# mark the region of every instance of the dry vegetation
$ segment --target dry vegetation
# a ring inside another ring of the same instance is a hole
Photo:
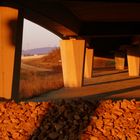
[[[19,97],[24,98],[29,97],[36,96],[49,91],[55,89],[59,89],[57,88],[63,87],[62,75],[60,74],[56,74],[48,76],[37,76],[36,73],[28,73],[28,75],[30,75],[28,79],[21,79],[20,84],[20,94],[21,96]]]
[[[61,60],[60,51],[60,49],[55,49],[47,55],[42,57],[42,58],[30,60],[26,59],[28,60],[23,60],[23,63],[29,64],[29,65],[38,67],[43,68],[49,69],[53,68],[53,70],[56,68],[58,72],[58,68],[61,72],[61,64],[59,60]]]
[[[50,53],[48,55],[41,58],[30,60],[22,60],[22,63],[26,64],[30,66],[34,66],[35,69],[34,70],[30,70],[25,68],[21,68],[21,72],[20,89],[20,98],[24,98],[29,97],[36,96],[54,89],[59,89],[57,88],[63,87],[63,83],[62,72],[61,63],[59,62],[60,58],[60,53],[59,49],[55,49]],[[46,71],[40,71],[36,70],[38,67],[41,68],[46,69]],[[47,71],[48,69],[51,71]]]

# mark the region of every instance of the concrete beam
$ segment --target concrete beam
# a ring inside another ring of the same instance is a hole
[[[62,60],[63,75],[64,83],[64,87],[81,87],[83,83],[83,79],[84,65],[84,60],[85,44],[85,40],[76,40],[73,39],[69,40],[64,40],[60,41],[61,58]]]
[[[18,9],[22,9],[23,14],[25,18],[49,30],[57,35],[62,38],[65,38],[71,36],[77,36],[79,31],[81,27],[81,21],[68,9],[60,2],[52,0],[39,1],[34,1],[32,0],[27,2],[18,0],[7,1],[3,0],[0,4],[1,5],[3,5],[11,7],[17,7]],[[36,18],[37,17],[39,18]]]
[[[140,49],[139,51],[139,46],[135,47],[130,47],[132,48],[129,47],[127,51],[127,56],[128,64],[129,76],[139,76],[140,64],[139,56],[140,54],[139,55]]]
[[[115,68],[118,70],[124,70],[125,66],[125,53],[121,51],[116,51],[115,54]]]
[[[92,78],[93,66],[93,60],[94,50],[90,48],[86,48],[85,62],[84,76],[86,78]]]
[[[13,95],[12,96],[12,91],[17,92],[14,94],[18,94],[18,91],[13,89],[13,85],[14,77],[16,79],[14,83],[17,83],[14,87],[16,87],[16,89],[18,89],[19,79],[20,63],[19,63],[20,61],[21,60],[16,58],[21,58],[16,56],[20,56],[21,52],[21,45],[22,32],[19,33],[17,32],[22,31],[17,28],[19,27],[23,27],[23,18],[19,20],[19,12],[18,10],[13,8],[5,7],[0,6],[0,97],[7,98],[5,99],[10,99]],[[17,50],[20,51],[20,52],[17,52]],[[21,24],[20,26],[18,25]],[[16,65],[16,69],[15,67]],[[15,73],[16,72],[18,73]]]
[[[30,20],[47,29],[48,29],[58,35],[62,38],[64,38],[68,36],[77,36],[81,26],[81,21],[69,10],[59,2],[50,0],[51,1],[45,1],[41,2],[36,1],[26,2],[22,1],[24,2],[20,3],[22,2],[18,2],[20,6],[22,6],[24,14],[24,17]],[[43,5],[45,6],[42,6]],[[39,18],[36,18],[37,17]]]
[[[138,27],[140,26],[140,22],[139,21],[137,22],[125,22],[121,21],[123,22],[87,22],[83,23],[81,28],[79,32],[79,36],[101,37],[104,36],[102,37],[120,36],[124,36],[128,37],[126,36],[139,35],[140,33],[140,29]]]

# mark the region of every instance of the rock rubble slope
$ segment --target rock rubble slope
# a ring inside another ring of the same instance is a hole
[[[129,100],[117,101],[107,100],[97,103],[93,103],[83,100],[79,99],[77,100],[53,102],[30,102],[26,103],[24,102],[16,103],[12,101],[6,102],[0,102],[0,140],[140,140],[140,103],[134,100],[128,101]]]

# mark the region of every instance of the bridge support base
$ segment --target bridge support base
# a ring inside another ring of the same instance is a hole
[[[140,63],[139,56],[139,47],[132,47],[127,50],[127,54],[128,64],[129,76],[139,76]]]
[[[19,91],[18,92],[19,82],[20,66],[21,46],[22,42],[21,44],[22,32],[23,18],[20,18],[18,10],[8,7],[4,7],[0,6],[0,97],[3,98],[9,99],[13,97],[17,98],[14,95],[17,95]]]
[[[93,60],[94,50],[89,48],[86,48],[85,62],[84,76],[86,78],[92,78],[93,66]]]
[[[61,58],[62,60],[63,77],[64,81],[64,87],[81,87],[83,82],[84,63],[84,59],[85,45],[85,41],[83,40],[76,40],[70,39],[72,40],[64,40],[60,41]]]
[[[116,51],[115,56],[115,68],[118,70],[124,70],[125,66],[125,53],[121,51]]]

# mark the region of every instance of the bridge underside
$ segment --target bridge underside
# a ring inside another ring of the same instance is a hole
[[[40,0],[42,1],[36,0],[37,1],[32,0],[28,1],[22,0],[5,1],[5,0],[0,3],[0,42],[2,42],[0,46],[1,51],[0,54],[1,59],[0,64],[1,69],[0,72],[0,96],[7,98],[11,98],[12,96],[17,98],[17,94],[15,95],[10,93],[18,93],[20,61],[22,39],[23,19],[24,18],[34,22],[47,29],[53,32],[63,39],[60,45],[61,50],[62,64],[63,69],[64,85],[70,87],[75,87],[82,86],[84,73],[86,77],[91,77],[92,66],[93,62],[93,56],[110,57],[115,57],[116,65],[116,69],[123,69],[126,56],[128,61],[129,76],[139,76],[139,57],[140,35],[140,2],[133,0],[133,2],[122,1],[118,1],[114,0],[114,2],[98,0],[90,1],[92,0]],[[9,86],[4,86],[8,83]],[[95,49],[93,54],[93,50],[89,49]],[[84,72],[84,64],[85,66],[85,72]],[[72,68],[71,72],[68,71]],[[7,63],[7,67],[4,65]]]

